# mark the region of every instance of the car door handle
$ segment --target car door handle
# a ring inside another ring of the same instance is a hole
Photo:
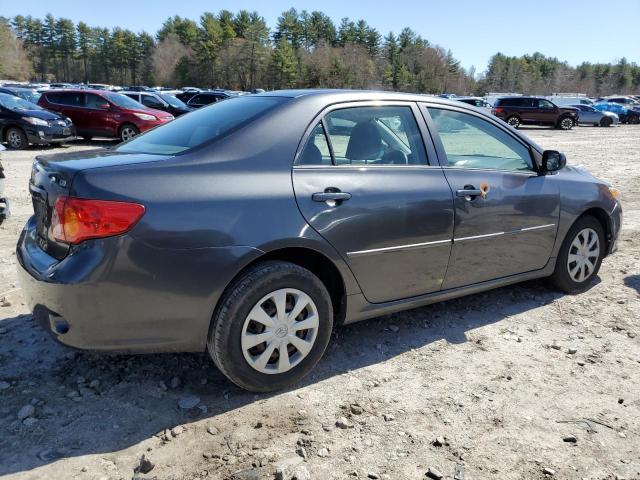
[[[467,198],[468,197],[471,199],[475,197],[479,196],[483,194],[482,190],[478,189],[470,188],[464,188],[466,189],[461,189],[456,192],[457,196],[459,197],[463,197]]]
[[[347,192],[335,191],[331,191],[330,189],[326,189],[330,191],[320,192],[312,194],[312,200],[316,202],[334,202],[339,205],[343,201],[349,200],[353,196]]]

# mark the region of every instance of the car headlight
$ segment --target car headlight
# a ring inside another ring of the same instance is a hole
[[[622,194],[620,190],[616,188],[609,186],[609,190],[613,198],[619,201],[621,201]]]
[[[33,125],[43,126],[47,126],[49,125],[47,121],[45,120],[34,117],[24,117],[24,120],[29,123]]]
[[[154,116],[149,114],[138,113],[134,113],[135,116],[143,120],[150,121],[155,121],[158,119]]]

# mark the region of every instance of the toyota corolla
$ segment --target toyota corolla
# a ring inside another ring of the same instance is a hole
[[[299,91],[293,90],[240,97],[206,107],[108,150],[38,157],[33,165],[30,187],[34,210],[19,239],[17,254],[25,295],[37,321],[62,343],[75,348],[124,352],[208,352],[221,371],[236,384],[251,391],[269,391],[289,386],[304,377],[322,357],[335,326],[544,276],[563,292],[578,293],[588,288],[606,256],[615,251],[622,218],[619,192],[578,167],[567,166],[563,153],[543,149],[501,120],[458,102],[409,94],[348,91]]]

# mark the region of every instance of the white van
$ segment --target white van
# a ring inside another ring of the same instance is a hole
[[[588,98],[586,94],[570,93],[555,93],[550,96],[546,96],[545,98],[553,103],[558,106],[583,105],[593,105],[594,101]]]

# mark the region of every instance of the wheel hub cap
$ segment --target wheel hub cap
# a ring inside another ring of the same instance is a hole
[[[261,373],[272,374],[283,373],[295,367],[311,352],[316,339],[319,326],[319,317],[317,309],[312,299],[302,291],[291,288],[286,288],[274,291],[265,296],[252,307],[244,322],[241,337],[241,345],[244,358],[251,367]]]
[[[569,251],[567,263],[568,271],[571,278],[575,281],[581,283],[590,278],[594,271],[599,258],[600,251],[599,246],[599,238],[596,232],[589,227],[578,232],[571,245]]]

